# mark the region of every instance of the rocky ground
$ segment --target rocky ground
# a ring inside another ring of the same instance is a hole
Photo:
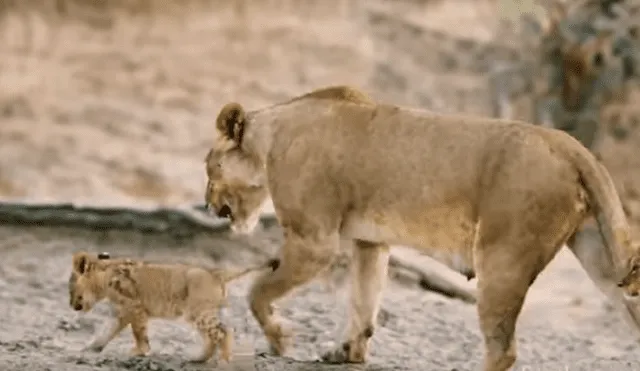
[[[150,323],[151,353],[147,358],[132,358],[127,353],[132,344],[131,332],[127,329],[99,354],[86,353],[80,350],[103,325],[109,311],[107,305],[100,305],[88,314],[76,314],[68,305],[67,284],[72,252],[80,249],[156,259],[166,259],[212,265],[229,266],[248,263],[253,257],[239,242],[215,235],[177,241],[167,236],[145,236],[128,232],[92,232],[69,229],[2,227],[0,231],[2,261],[0,265],[0,310],[4,315],[0,327],[0,368],[7,370],[27,369],[32,370],[201,370],[219,366],[215,360],[205,365],[190,365],[184,360],[198,350],[200,344],[196,333],[185,322],[157,320]],[[606,304],[571,256],[562,253],[534,285],[519,324],[520,361],[518,370],[632,370],[638,368],[636,334]],[[477,370],[482,358],[482,346],[474,306],[419,290],[400,281],[391,281],[385,293],[378,329],[374,337],[368,370]],[[277,305],[295,331],[295,344],[285,358],[266,355],[266,343],[248,310],[245,295],[252,276],[230,283],[230,309],[227,319],[236,331],[236,357],[231,369],[286,370],[337,370],[345,367],[324,365],[315,362],[320,353],[339,341],[346,322],[348,284],[341,284],[332,290],[320,280],[300,289]],[[278,227],[258,231],[250,242],[272,250],[281,239]]]
[[[204,9],[183,18],[135,18],[107,12],[107,24],[52,20],[37,13],[5,13],[0,34],[0,197],[36,201],[70,201],[98,204],[165,204],[200,203],[204,179],[202,160],[210,140],[213,118],[224,101],[239,99],[254,108],[327,84],[345,83],[367,88],[377,97],[389,96],[383,85],[370,83],[376,49],[359,17],[358,8],[335,8],[350,1],[310,1],[316,9],[250,6],[244,16]],[[215,234],[180,240],[167,236],[52,228],[24,228],[0,226],[0,314],[0,370],[210,370],[216,363],[196,367],[182,362],[198,345],[195,334],[181,322],[155,321],[150,328],[152,354],[146,358],[130,358],[127,353],[131,343],[130,332],[123,333],[99,355],[79,352],[108,315],[104,305],[87,315],[76,315],[68,306],[66,286],[72,252],[81,248],[173,260],[205,261],[211,264],[244,264],[255,257],[244,245]],[[608,305],[569,252],[563,250],[532,287],[519,323],[520,359],[517,370],[639,370],[637,334]],[[417,289],[413,285],[394,279],[387,288],[367,370],[477,370],[483,354],[474,306]],[[236,330],[236,369],[287,370],[336,370],[344,367],[315,364],[318,354],[339,340],[345,322],[347,286],[340,284],[334,292],[321,282],[311,284],[278,304],[296,330],[296,341],[287,358],[265,355],[266,344],[248,310],[244,299],[251,277],[231,284],[231,322]],[[429,12],[406,1],[392,11],[406,11],[415,20],[460,36],[487,39],[491,34],[476,21],[487,14],[474,15],[465,0],[451,0]],[[436,109],[465,111],[465,104],[447,99],[456,92],[443,89],[470,85],[462,101],[479,108],[477,86],[482,79],[461,74],[423,71],[424,91]],[[272,250],[277,246],[281,232],[275,227],[254,235],[251,244]],[[438,58],[435,43],[424,50],[424,59]],[[464,4],[465,13],[453,12]]]

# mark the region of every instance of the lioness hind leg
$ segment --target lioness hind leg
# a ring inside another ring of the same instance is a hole
[[[337,231],[327,235],[319,235],[315,232],[312,238],[300,235],[290,230],[285,229],[285,241],[280,251],[281,262],[276,270],[266,272],[258,277],[254,282],[249,292],[249,303],[251,311],[263,331],[273,352],[278,355],[283,355],[291,335],[276,318],[271,304],[276,300],[282,297],[294,289],[310,281],[329,265],[339,249],[339,235]]]
[[[476,266],[478,277],[478,310],[480,326],[484,338],[485,350],[484,371],[506,371],[515,363],[517,355],[515,336],[516,323],[529,288],[537,276],[550,260],[542,256],[539,246],[532,245],[519,245],[517,252],[507,253],[512,250],[517,242],[493,244],[482,247],[482,251],[478,252]],[[522,254],[532,254],[524,259]]]
[[[352,273],[351,292],[351,311],[349,321],[348,338],[341,346],[327,353],[322,356],[323,361],[331,363],[342,363],[346,362],[363,363],[368,353],[369,344],[375,328],[375,323],[378,313],[383,291],[387,277],[389,254],[389,246],[385,244],[375,244],[364,241],[356,240],[351,269]]]

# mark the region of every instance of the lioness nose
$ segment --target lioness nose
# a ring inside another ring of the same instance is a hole
[[[217,216],[221,218],[228,218],[231,214],[231,210],[229,206],[227,205],[223,205],[217,213]]]
[[[75,309],[77,311],[82,310],[82,304],[79,303],[74,305],[74,311]]]
[[[231,214],[231,210],[229,206],[225,204],[218,210],[217,215],[218,217],[222,218],[226,218],[230,216]]]

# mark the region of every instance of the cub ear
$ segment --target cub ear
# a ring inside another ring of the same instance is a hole
[[[73,255],[73,261],[72,265],[73,267],[73,271],[81,275],[88,271],[90,267],[90,258],[88,252],[78,252]]]
[[[216,120],[216,128],[221,135],[232,141],[237,145],[241,144],[244,132],[245,124],[245,112],[243,108],[240,104],[233,102],[226,104],[221,110]]]

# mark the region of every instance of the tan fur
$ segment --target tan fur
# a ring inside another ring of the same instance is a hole
[[[297,287],[310,281],[332,261],[342,238],[355,241],[350,323],[346,341],[337,349],[323,356],[328,362],[365,362],[386,277],[389,244],[411,245],[465,275],[478,275],[478,310],[485,346],[485,371],[503,371],[510,368],[516,360],[515,324],[529,287],[565,242],[572,238],[587,216],[595,215],[607,246],[602,251],[611,264],[594,265],[585,254],[577,253],[578,258],[604,278],[607,288],[616,286],[617,269],[622,269],[632,253],[627,222],[615,189],[608,174],[589,151],[564,132],[513,121],[439,114],[381,103],[349,101],[326,92],[349,87],[329,87],[285,103],[252,111],[243,110],[243,121],[229,120],[208,156],[208,202],[215,211],[226,205],[236,215],[235,205],[242,204],[248,184],[268,188],[286,240],[280,250],[281,264],[277,270],[260,275],[250,293],[251,310],[275,352],[283,355],[291,335],[276,318],[271,304]],[[226,204],[211,190],[223,188],[227,191]],[[243,132],[241,139],[229,137],[228,133]],[[251,210],[244,209],[241,214],[252,214]]]
[[[237,146],[243,141],[239,137],[245,122],[246,113],[240,104],[232,102],[224,106],[216,119],[217,139],[216,149],[225,149],[221,151],[210,150],[205,157],[207,183],[204,199],[205,203],[209,209],[220,217],[227,216],[231,219],[231,227],[234,232],[246,234],[253,230],[258,223],[260,210],[269,197],[264,170],[264,161],[251,153],[247,153]],[[339,85],[313,91],[280,104],[282,106],[305,99],[313,99],[348,102],[363,105],[374,105],[375,101],[365,93],[352,87]],[[223,209],[225,205],[230,209],[231,213],[226,216]]]
[[[108,300],[116,309],[114,322],[103,336],[97,338],[87,346],[87,350],[100,351],[127,326],[131,325],[135,343],[131,353],[135,355],[145,355],[150,349],[147,333],[147,323],[150,318],[159,318],[172,319],[182,317],[194,326],[203,338],[204,346],[202,353],[193,359],[194,362],[207,362],[221,345],[221,358],[228,362],[231,357],[232,331],[219,321],[218,312],[226,303],[226,283],[250,272],[266,268],[267,264],[235,272],[219,269],[207,269],[191,265],[150,263],[132,259],[100,259],[96,256],[83,251],[74,254],[69,284],[70,305],[74,310],[87,312],[91,310],[96,303],[104,299]],[[272,268],[277,267],[277,260],[271,260],[267,265]]]

